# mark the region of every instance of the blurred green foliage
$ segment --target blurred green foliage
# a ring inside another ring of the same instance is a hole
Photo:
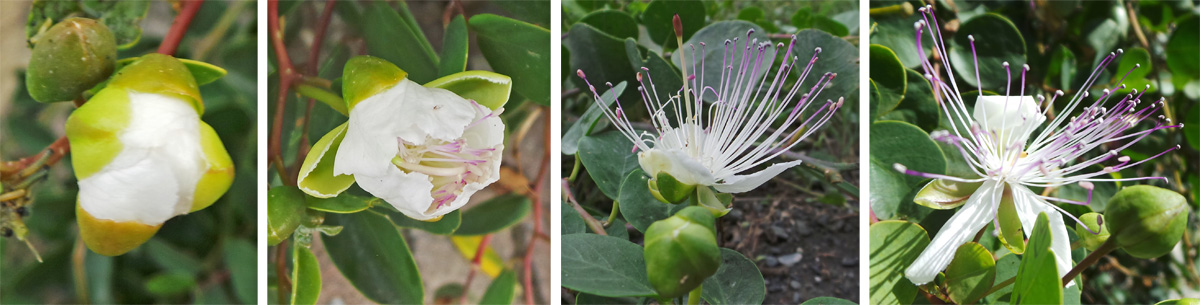
[[[38,263],[29,249],[13,237],[0,240],[0,303],[185,303],[208,304],[257,303],[257,182],[256,96],[257,58],[256,15],[254,1],[208,1],[197,13],[177,52],[176,57],[204,61],[229,70],[225,77],[200,87],[207,109],[202,119],[213,127],[226,146],[236,167],[234,185],[224,196],[209,208],[168,220],[149,242],[122,256],[106,257],[90,252],[78,242],[74,216],[77,185],[67,159],[51,167],[49,178],[34,186],[30,214],[25,220],[30,229],[29,238],[46,261]],[[29,96],[23,83],[18,83],[7,110],[0,114],[0,156],[9,161],[36,154],[62,135],[62,125],[67,113],[74,108],[70,103],[39,104]],[[122,5],[112,6],[85,0],[80,8],[87,14],[129,24],[121,30],[128,33],[130,44],[119,52],[119,58],[133,57],[155,51],[163,38],[141,34],[138,15]],[[165,2],[138,2],[153,7],[170,5]],[[163,18],[167,24],[173,15],[150,18]],[[24,80],[23,75],[16,75],[13,80]]]

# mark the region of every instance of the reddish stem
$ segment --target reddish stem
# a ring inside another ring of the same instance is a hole
[[[550,132],[551,128],[549,116],[543,119],[545,123],[544,130],[544,153],[538,176],[534,181],[534,190],[531,201],[533,212],[534,231],[527,245],[523,261],[524,275],[523,282],[525,289],[524,293],[526,304],[534,304],[534,295],[535,291],[532,282],[532,264],[533,250],[537,240],[537,235],[543,234],[542,219],[542,204],[544,197],[545,188],[551,156],[551,136]],[[548,110],[542,113],[549,113]]]
[[[459,298],[459,304],[465,303],[465,299],[470,286],[477,269],[480,269],[482,258],[486,249],[490,243],[492,235],[488,234],[483,236],[477,248],[472,261],[472,266],[463,285],[463,291]]]
[[[287,52],[283,40],[283,33],[279,24],[278,0],[270,0],[268,4],[268,32],[277,60],[279,79],[279,89],[276,108],[272,124],[272,132],[269,138],[268,154],[269,160],[276,168],[285,185],[295,185],[295,179],[288,179],[287,169],[283,164],[281,152],[281,137],[283,120],[286,109],[286,102],[291,83],[298,78]]]
[[[308,75],[317,76],[319,72],[319,57],[328,26],[331,19],[336,0],[327,1],[319,20],[316,30],[316,34],[307,60],[307,71]],[[312,110],[315,104],[315,99],[309,98],[307,104],[301,127],[301,137],[295,159],[293,165],[296,169],[293,174],[298,175],[299,169],[310,148],[309,139],[309,126]],[[295,180],[299,177],[291,177],[290,180]]]
[[[291,287],[291,282],[288,276],[287,267],[287,240],[285,240],[276,246],[276,261],[277,285],[278,301],[281,303],[290,303],[289,299]]]
[[[159,53],[173,56],[176,51],[179,44],[186,33],[192,20],[203,4],[203,0],[188,0],[183,2],[183,8],[174,20],[168,32],[164,38],[157,52]]]

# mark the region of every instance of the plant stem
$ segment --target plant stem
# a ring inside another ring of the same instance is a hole
[[[488,234],[482,237],[478,245],[471,263],[471,267],[468,273],[466,280],[464,281],[462,294],[458,297],[458,304],[465,304],[466,297],[469,290],[469,288],[477,269],[480,269],[481,261],[486,249],[490,243],[492,235]]]
[[[702,297],[702,285],[698,286],[689,293],[687,303],[689,305],[698,305]]]
[[[1064,286],[1081,273],[1085,269],[1096,263],[1098,260],[1114,250],[1118,248],[1115,237],[1110,237],[1107,241],[1077,264],[1061,279]]]
[[[272,124],[272,130],[269,138],[268,149],[268,159],[276,168],[285,185],[295,185],[296,181],[289,178],[286,167],[283,163],[281,152],[281,138],[284,115],[286,111],[286,102],[291,83],[298,77],[286,50],[286,46],[283,42],[283,33],[279,25],[278,0],[270,0],[268,4],[268,35],[276,55],[279,80],[279,89],[275,113]]]
[[[1009,279],[994,286],[990,289],[981,295],[976,299],[969,302],[965,302],[962,304],[974,304],[983,298],[1004,288],[1011,285],[1015,282],[1016,277],[1015,276]]]
[[[619,205],[619,201],[613,200],[613,204],[608,220],[604,223],[603,224],[604,227],[610,227],[614,221],[615,221],[617,216],[620,212]]]
[[[276,246],[276,262],[277,288],[277,301],[282,304],[289,303],[289,298],[291,287],[291,282],[288,276],[288,271],[286,266],[287,262],[286,258],[288,241],[285,240]]]
[[[179,14],[175,18],[170,29],[164,38],[157,51],[159,53],[173,56],[176,51],[178,46],[187,30],[191,22],[203,3],[203,0],[189,0],[184,2],[183,7]]]
[[[15,178],[23,178],[32,174],[31,170],[37,170],[43,167],[48,167],[54,165],[64,157],[70,150],[69,142],[66,136],[62,136],[39,153],[35,155],[17,160],[0,163],[0,180],[9,180]]]
[[[544,131],[543,156],[538,175],[534,181],[533,194],[531,201],[533,212],[534,231],[526,247],[523,260],[524,274],[524,292],[526,304],[535,304],[534,299],[535,291],[532,282],[532,257],[535,244],[538,235],[543,233],[542,220],[542,204],[548,193],[545,187],[548,183],[547,178],[549,170],[551,157],[551,121],[548,115],[549,111],[542,111],[548,114],[543,118],[544,124]]]
[[[895,14],[904,17],[910,16],[914,13],[914,9],[911,3],[904,2],[900,4],[877,8],[873,8],[869,10],[869,15],[875,17],[880,17]]]
[[[596,234],[603,235],[607,235],[602,224],[592,216],[578,204],[570,193],[570,191],[565,179],[562,183],[562,189],[564,196],[566,196],[569,203],[578,213],[592,231]]]

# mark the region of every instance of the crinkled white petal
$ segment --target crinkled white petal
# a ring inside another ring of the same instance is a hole
[[[943,226],[919,256],[905,271],[905,276],[916,285],[922,285],[930,282],[943,270],[947,267],[953,258],[958,247],[972,239],[979,230],[992,221],[1003,192],[1004,183],[993,180],[989,180],[984,182],[968,200]]]
[[[346,136],[339,147],[334,166],[334,174],[363,174],[373,176],[384,176],[386,168],[397,151],[399,138],[415,144],[424,144],[427,138],[451,141],[462,136],[464,129],[471,122],[475,112],[471,103],[447,90],[423,87],[405,78],[394,86],[357,104],[350,112]]]
[[[1073,261],[1071,257],[1071,248],[1066,226],[1060,212],[1050,206],[1048,202],[1038,197],[1027,188],[1019,185],[1012,185],[1012,193],[1015,207],[1027,237],[1031,237],[1039,213],[1047,213],[1051,234],[1051,250],[1055,254],[1059,277],[1065,276],[1073,267]],[[1074,280],[1066,286],[1074,285]]]
[[[670,175],[680,182],[685,184],[709,186],[715,184],[716,180],[709,169],[708,169],[688,155],[680,149],[668,149],[656,147],[638,154],[638,160],[641,167],[650,177],[655,177],[660,173],[666,173]]]
[[[801,164],[801,160],[774,164],[763,170],[747,175],[735,175],[725,178],[723,182],[715,185],[716,190],[723,193],[743,193],[754,189],[786,170]]]
[[[996,133],[1000,138],[999,146],[1009,146],[1014,142],[1024,142],[1029,136],[1045,119],[1037,104],[1031,96],[981,96],[976,99],[973,117],[984,130]]]
[[[153,225],[161,224],[173,216],[187,213],[192,205],[196,185],[208,169],[200,142],[199,117],[194,108],[187,102],[180,99],[162,95],[130,91],[130,124],[117,136],[123,145],[122,151],[99,171],[80,181],[79,202],[82,208],[96,218],[122,222],[133,221]]]
[[[420,220],[424,220],[434,218],[425,216],[433,200],[431,193],[433,186],[428,175],[421,173],[406,173],[393,166],[388,166],[383,168],[385,175],[376,176],[368,175],[356,175],[355,179],[359,186],[373,195],[384,200],[409,217]]]

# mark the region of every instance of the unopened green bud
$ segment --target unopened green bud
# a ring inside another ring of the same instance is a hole
[[[272,188],[268,191],[268,241],[269,245],[276,245],[284,240],[288,239],[301,223],[301,222],[310,220],[309,216],[306,212],[305,194],[295,187],[280,186]]]
[[[1103,215],[1093,212],[1080,216],[1079,219],[1082,223],[1076,223],[1076,234],[1079,236],[1083,246],[1090,251],[1094,251],[1110,238],[1110,233],[1104,223]]]
[[[1116,243],[1132,256],[1145,259],[1158,257],[1171,251],[1180,240],[1185,229],[1188,216],[1188,206],[1183,196],[1173,191],[1146,185],[1139,185],[1125,188],[1118,192],[1110,199],[1105,212],[1105,223]]]
[[[116,43],[112,32],[104,25],[91,19],[74,17],[65,19],[51,27],[45,32],[39,35],[33,48],[26,75],[26,85],[31,97],[40,102],[49,102],[70,101],[80,97],[82,93],[105,80],[113,73],[117,56]]]
[[[671,217],[655,222],[646,230],[644,254],[649,281],[661,297],[672,298],[681,296],[700,286],[705,280],[716,272],[721,262],[721,254],[716,242],[714,226],[715,219],[709,211],[701,207],[691,206],[681,210]]]
[[[680,203],[688,199],[696,188],[696,185],[685,184],[679,181],[669,174],[665,172],[660,172],[657,176],[648,180],[648,186],[651,193],[656,199],[662,202],[674,204]]]

